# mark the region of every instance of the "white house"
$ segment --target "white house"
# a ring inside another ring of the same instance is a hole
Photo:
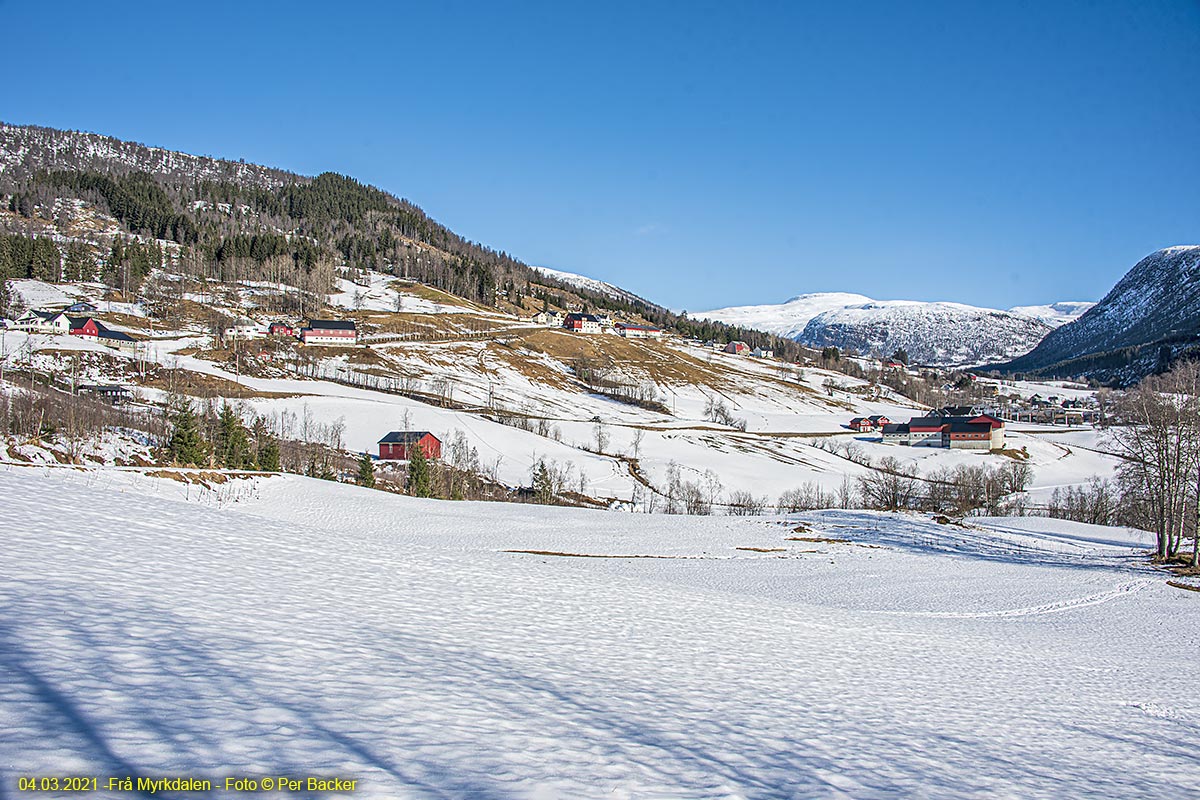
[[[773,350],[772,350],[759,347],[752,350],[750,354],[751,356],[759,358],[768,358],[766,359],[774,358]]]
[[[70,332],[70,322],[67,316],[61,311],[28,310],[14,321],[13,328],[55,334],[66,334]]]
[[[661,339],[663,335],[663,331],[659,328],[652,326],[647,326],[624,323],[617,323],[615,327],[618,335],[627,338]]]

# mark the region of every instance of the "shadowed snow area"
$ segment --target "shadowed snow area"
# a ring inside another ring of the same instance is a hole
[[[911,516],[829,511],[781,520],[645,516],[509,505],[423,501],[292,476],[235,481],[209,490],[125,471],[0,467],[0,779],[7,792],[19,774],[146,775],[320,774],[359,778],[357,798],[1194,797],[1200,750],[1200,714],[1195,713],[1200,598],[1171,588],[1136,557],[1144,534],[1047,520],[989,519],[965,528]],[[655,555],[669,558],[584,558],[510,551],[590,555]]]

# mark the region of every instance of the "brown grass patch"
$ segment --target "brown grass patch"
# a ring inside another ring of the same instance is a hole
[[[735,550],[765,553],[787,552],[787,548],[772,548],[750,547],[735,547]]]
[[[260,391],[228,379],[217,376],[185,370],[179,370],[173,373],[167,369],[145,379],[134,378],[139,385],[166,391],[172,391],[198,398],[220,397],[235,399],[273,399],[302,396],[295,393]]]
[[[839,538],[817,537],[787,537],[785,541],[799,541],[813,543],[840,544],[841,543],[852,543],[851,540]]]
[[[613,554],[589,554],[553,551],[512,549],[501,551],[506,553],[523,554],[558,557],[579,558],[622,559],[694,559],[700,557],[660,555],[635,555]]]
[[[1200,592],[1200,586],[1195,586],[1176,581],[1167,581],[1167,585],[1172,587],[1194,592]]]

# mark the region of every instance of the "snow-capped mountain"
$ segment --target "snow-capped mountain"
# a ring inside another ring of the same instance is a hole
[[[1104,298],[1074,321],[1059,328],[1045,338],[1034,350],[1004,366],[1008,370],[1050,375],[1084,375],[1104,381],[1129,382],[1167,365],[1183,352],[1196,348],[1200,329],[1200,245],[1169,247],[1150,254],[1137,263]]]
[[[902,347],[914,362],[943,365],[976,364],[1029,352],[1054,326],[1035,314],[974,307],[957,303],[892,300],[878,301],[853,293],[817,293],[800,295],[782,304],[734,307],[694,315],[789,337],[812,347],[834,346],[863,353],[887,356]]]
[[[1034,318],[1001,311],[948,302],[878,301],[825,312],[811,319],[796,339],[812,347],[834,346],[867,354],[888,355],[899,349],[905,350],[914,363],[945,365],[966,365],[983,363],[1007,355],[1024,353],[1036,345],[1052,329],[1049,325]]]
[[[1061,301],[1049,304],[1012,307],[1009,311],[1013,313],[1032,317],[1040,320],[1053,327],[1057,327],[1072,322],[1097,303],[1086,301]]]
[[[740,306],[695,313],[689,316],[699,319],[709,319],[745,328],[749,328],[796,339],[811,319],[822,313],[861,304],[875,302],[863,295],[852,293],[828,292],[802,294],[794,297],[781,304]]]

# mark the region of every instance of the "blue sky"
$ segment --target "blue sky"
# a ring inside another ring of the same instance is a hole
[[[189,152],[254,161],[306,173],[340,171],[412,200],[454,230],[525,260],[610,280],[677,309],[774,302],[808,291],[858,291],[880,299],[939,299],[1002,307],[1067,299],[1098,299],[1143,255],[1159,247],[1200,242],[1200,2],[588,3],[49,3],[0,0],[7,77],[0,84],[0,120],[99,132]]]

